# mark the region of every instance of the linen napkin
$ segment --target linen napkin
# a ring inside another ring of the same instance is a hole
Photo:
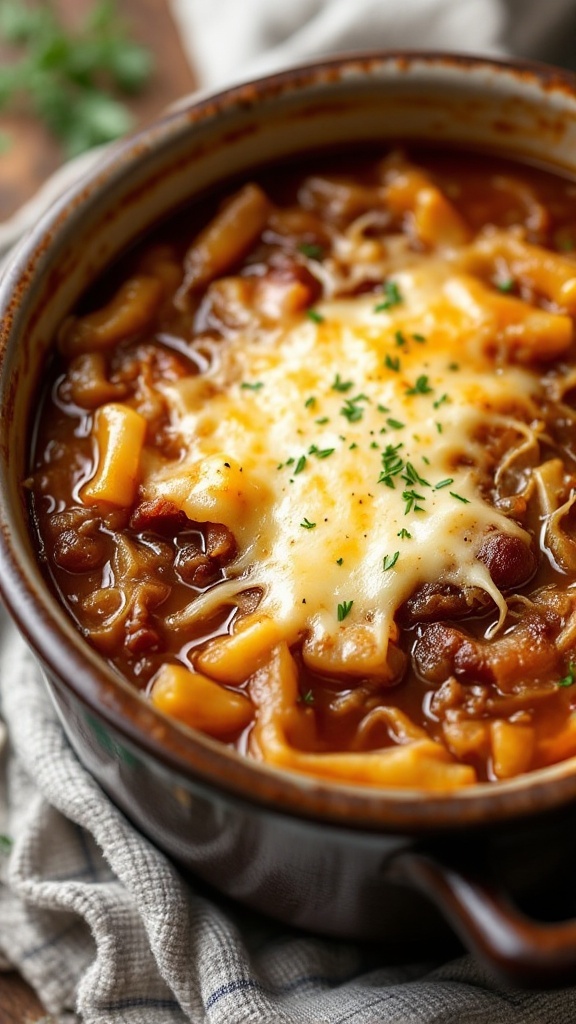
[[[67,743],[35,662],[8,619],[0,614],[0,757],[0,834],[11,842],[0,841],[0,1021],[2,1017],[2,968],[20,970],[58,1024],[374,1024],[572,1024],[576,1018],[576,987],[545,993],[521,993],[499,984],[468,954],[444,962],[431,954],[429,961],[391,965],[377,947],[318,938],[278,925],[206,892],[202,884],[184,877],[160,851],[138,833],[79,764]],[[290,6],[255,0],[172,0],[174,15],[194,67],[210,88],[324,54],[363,48],[421,47],[536,57],[568,65],[575,60],[576,8],[571,0],[403,0],[292,0]],[[88,169],[99,156],[91,153],[62,169],[20,213],[0,228],[0,250],[9,260],[9,248],[62,189]]]

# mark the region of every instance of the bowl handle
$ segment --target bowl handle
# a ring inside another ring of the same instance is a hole
[[[398,853],[389,864],[389,877],[396,882],[407,883],[421,892],[435,903],[463,943],[506,982],[530,988],[541,988],[574,983],[576,968],[576,919],[557,922],[541,922],[531,919],[515,907],[504,890],[451,861],[444,855],[407,847]]]

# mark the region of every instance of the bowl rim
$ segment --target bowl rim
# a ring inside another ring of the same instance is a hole
[[[28,559],[11,527],[18,515],[7,499],[10,453],[4,437],[0,439],[0,594],[16,624],[55,686],[64,688],[91,713],[99,717],[132,751],[159,762],[181,780],[213,788],[225,796],[296,817],[376,832],[438,832],[523,817],[561,807],[576,798],[576,757],[508,781],[478,784],[444,794],[405,789],[387,789],[332,782],[257,762],[206,736],[179,725],[157,711],[92,649],[68,619],[42,576],[40,564]],[[375,69],[388,64],[405,73],[418,64],[429,72],[436,67],[451,68],[465,75],[481,70],[533,84],[543,93],[562,91],[576,104],[576,74],[538,62],[419,50],[384,50],[346,54],[301,64],[216,91],[201,92],[175,105],[149,125],[110,147],[90,170],[64,192],[15,247],[0,281],[0,382],[7,388],[7,354],[17,311],[44,253],[70,218],[80,218],[92,195],[102,195],[112,181],[127,174],[156,146],[234,108],[245,108],[314,86],[328,87],[349,71],[367,76]]]

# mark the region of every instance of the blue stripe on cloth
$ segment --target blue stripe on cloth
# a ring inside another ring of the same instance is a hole
[[[79,927],[82,922],[78,919],[61,931],[45,940],[36,946],[28,950],[22,954],[22,960],[26,960],[32,958],[51,946],[55,946],[67,935]]]
[[[335,978],[331,978],[324,975],[306,975],[292,980],[280,986],[270,988],[250,979],[239,979],[225,984],[216,989],[208,998],[205,1005],[208,1010],[226,996],[242,990],[255,990],[271,996],[285,994],[305,988],[312,984],[333,987],[348,982],[358,975],[354,974]]]
[[[111,1012],[121,1010],[146,1007],[160,1009],[181,1009],[179,1002],[172,999],[164,999],[148,997],[133,997],[111,1002],[99,1007],[100,1012]]]
[[[236,981],[227,983],[221,986],[210,995],[206,1001],[205,1008],[209,1009],[225,996],[238,991],[249,989],[263,991],[263,986],[251,979],[239,979]]]

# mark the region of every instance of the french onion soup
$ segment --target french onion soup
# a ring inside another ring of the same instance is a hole
[[[61,327],[37,424],[29,481],[31,519],[41,557],[57,594],[89,642],[162,713],[274,766],[348,784],[447,791],[482,781],[507,779],[576,754],[576,347],[576,187],[567,179],[494,157],[407,146],[349,159],[334,154],[246,180],[192,208],[139,244],[108,272]]]

